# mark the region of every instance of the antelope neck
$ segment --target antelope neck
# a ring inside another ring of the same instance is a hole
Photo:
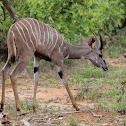
[[[69,59],[81,59],[83,57],[84,58],[88,58],[89,53],[91,49],[87,46],[80,46],[68,44],[67,48],[67,52],[65,57],[67,57]]]

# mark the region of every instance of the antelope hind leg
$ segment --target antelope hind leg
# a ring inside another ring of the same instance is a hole
[[[9,70],[11,66],[11,61],[9,57],[5,65],[2,69],[2,91],[1,104],[0,112],[2,112],[4,108],[5,96],[5,81]]]
[[[23,71],[25,67],[31,58],[32,57],[28,58],[30,57],[25,58],[27,57],[23,58],[25,59],[20,60],[16,66],[10,74],[10,77],[11,81],[14,94],[16,106],[16,110],[21,112],[21,109],[20,102],[17,90],[16,76]]]

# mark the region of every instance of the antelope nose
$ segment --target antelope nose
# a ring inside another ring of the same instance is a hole
[[[106,66],[105,70],[107,71],[108,69]]]
[[[103,70],[106,71],[109,69],[106,67],[102,67]]]

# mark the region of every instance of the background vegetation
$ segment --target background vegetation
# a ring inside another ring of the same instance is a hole
[[[108,54],[112,57],[116,56],[110,52],[112,51],[111,50],[115,49],[118,54],[116,55],[118,57],[120,53],[124,53],[125,50],[120,48],[126,46],[126,43],[124,38],[126,34],[126,1],[122,0],[8,0],[8,1],[15,9],[17,16],[20,18],[28,17],[35,18],[45,23],[47,23],[55,27],[63,36],[67,41],[73,44],[81,44],[80,37],[80,33],[84,35],[85,37],[89,37],[92,33],[91,34],[91,30],[97,32],[98,29],[100,29],[104,38],[106,42],[106,46],[110,51]],[[1,0],[0,3],[0,35],[0,46],[1,52],[4,47],[6,47],[6,39],[7,33],[10,27],[14,22],[11,18],[9,13],[5,7],[3,5]],[[116,47],[114,46],[112,45],[116,45]],[[3,53],[7,53],[6,51]]]

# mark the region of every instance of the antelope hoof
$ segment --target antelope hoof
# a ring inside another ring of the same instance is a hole
[[[77,111],[81,110],[80,109],[80,107],[79,109],[77,105],[73,105],[73,106],[76,110]]]
[[[81,109],[77,107],[76,110],[77,111],[79,111]]]
[[[79,111],[80,109],[80,107],[79,109],[77,105],[75,108],[75,106],[73,107],[77,110],[75,111]]]

